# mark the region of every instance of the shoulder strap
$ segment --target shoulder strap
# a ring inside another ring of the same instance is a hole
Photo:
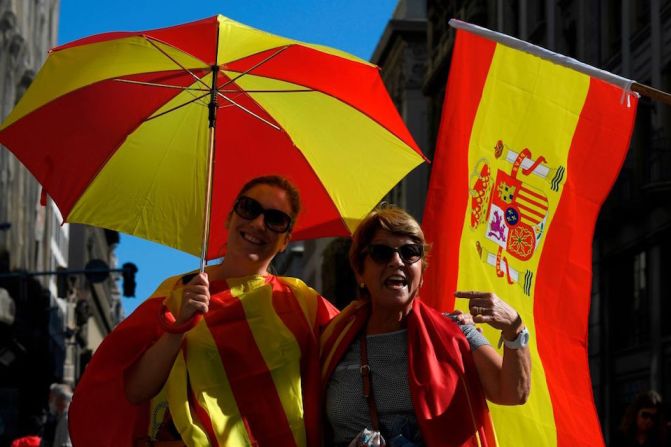
[[[373,430],[380,431],[379,426],[379,417],[372,386],[372,382],[371,373],[368,361],[367,348],[367,343],[365,331],[363,331],[360,337],[360,372],[362,377],[363,391],[363,396],[367,399],[372,426]]]

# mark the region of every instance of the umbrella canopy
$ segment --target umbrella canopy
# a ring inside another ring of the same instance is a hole
[[[201,21],[151,31],[107,33],[86,38],[53,49],[35,80],[0,128],[0,142],[8,147],[35,176],[60,209],[65,221],[101,226],[148,239],[197,255],[201,252],[203,228],[212,228],[205,258],[217,258],[226,238],[225,223],[235,195],[245,182],[258,175],[281,174],[296,184],[301,192],[304,208],[294,230],[294,239],[349,235],[359,221],[393,186],[424,159],[389,98],[376,66],[335,49],[302,43],[254,29],[218,15]],[[212,180],[211,199],[208,195],[209,172]]]

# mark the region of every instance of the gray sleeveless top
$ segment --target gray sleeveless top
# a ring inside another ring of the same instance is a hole
[[[411,399],[407,376],[408,355],[407,350],[407,330],[403,329],[395,332],[367,336],[368,358],[373,380],[373,390],[380,420],[380,430],[388,444],[400,434],[418,446],[423,445],[421,439]],[[360,362],[360,347],[358,338],[351,345],[334,371],[327,386],[326,399],[326,409],[327,417],[333,433],[333,442],[337,447],[341,444],[345,446],[364,428],[372,429],[367,402],[362,393],[362,380],[359,372]],[[461,325],[460,328],[468,340],[473,352],[483,345],[489,345],[487,339],[472,325]]]

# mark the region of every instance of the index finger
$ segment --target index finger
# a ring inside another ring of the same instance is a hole
[[[455,291],[454,294],[455,297],[460,298],[472,299],[477,298],[490,298],[493,294],[490,292],[474,291]]]

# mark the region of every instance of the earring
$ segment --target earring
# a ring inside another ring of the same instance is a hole
[[[359,288],[363,289],[367,287],[366,286],[364,282],[362,281],[363,282],[359,283]]]

